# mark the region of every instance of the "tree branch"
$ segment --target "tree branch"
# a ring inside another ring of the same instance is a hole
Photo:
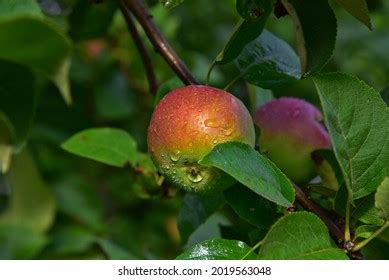
[[[123,0],[122,2],[128,9],[137,19],[144,30],[150,41],[154,47],[161,55],[169,65],[172,69],[183,82],[188,85],[193,84],[199,84],[195,77],[193,76],[184,63],[178,56],[166,40],[162,35],[159,29],[154,22],[152,18],[144,4],[141,0]]]
[[[294,185],[294,186],[296,193],[296,199],[301,206],[305,209],[310,211],[317,215],[325,223],[329,230],[333,238],[338,241],[338,242],[343,240],[344,236],[343,232],[339,226],[333,221],[332,217],[328,214],[326,210],[325,210],[308,198],[301,188],[296,185]]]
[[[133,20],[131,13],[126,6],[124,0],[119,0],[120,8],[125,19],[126,20],[128,29],[130,33],[142,59],[146,74],[149,85],[150,92],[155,95],[158,89],[158,85],[156,77],[153,68],[152,62],[150,57],[138,31]]]

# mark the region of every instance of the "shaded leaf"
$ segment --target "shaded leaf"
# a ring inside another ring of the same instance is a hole
[[[82,40],[90,39],[99,37],[104,35],[108,29],[111,23],[117,8],[117,4],[116,1],[104,1],[101,3],[95,5],[91,5],[88,1],[77,1],[76,5],[73,7],[72,12],[69,17],[69,22],[70,28],[69,33],[72,38],[77,41]]]
[[[135,257],[131,255],[128,251],[109,240],[99,238],[98,237],[96,241],[110,260],[132,260],[136,259]]]
[[[389,87],[387,87],[383,89],[380,94],[381,94],[381,96],[387,105],[389,106]]]
[[[379,226],[383,225],[384,221],[380,215],[379,211],[375,206],[375,200],[374,193],[356,201],[355,202],[355,207],[352,211],[351,213],[351,217],[356,220],[358,220],[366,224]]]
[[[185,244],[191,234],[201,225],[205,223],[207,219],[225,203],[224,197],[221,194],[217,193],[204,196],[200,196],[193,193],[186,193],[183,200],[183,203],[180,209],[177,219],[177,223],[182,243]]]
[[[69,62],[68,58],[71,50],[71,44],[68,38],[59,30],[51,24],[43,20],[34,17],[17,17],[7,20],[0,20],[0,38],[2,38],[2,42],[0,45],[0,58],[20,63],[38,70],[42,72],[55,83],[67,103],[70,103],[69,83],[67,75],[69,68]]]
[[[344,260],[348,259],[346,254],[341,250],[332,246],[330,237],[327,229],[325,225],[318,217],[311,213],[305,212],[296,212],[285,216],[275,223],[268,233],[264,240],[258,255],[259,259],[274,259],[285,260],[292,259],[311,260],[315,259],[330,260]]]
[[[103,207],[96,191],[89,185],[80,178],[76,177],[68,177],[55,186],[54,190],[58,206],[60,212],[87,226],[95,231],[100,231],[104,228],[103,219]]]
[[[389,221],[389,177],[386,177],[382,182],[377,189],[375,196],[375,206],[379,211],[380,216],[386,220],[387,221]]]
[[[35,97],[36,93],[35,88],[35,80],[34,75],[31,70],[21,65],[1,60],[0,61],[0,111],[6,115],[8,126],[11,131],[11,135],[7,136],[8,142],[18,146],[26,140],[31,126],[35,110]]]
[[[123,167],[129,163],[134,166],[136,165],[138,158],[138,154],[135,140],[126,132],[123,130],[112,128],[95,128],[84,130],[74,135],[60,146],[65,150],[74,154],[101,162],[110,165],[118,167]]]
[[[18,260],[34,259],[47,243],[47,240],[44,235],[33,230],[29,227],[20,226],[12,225],[6,225],[0,224],[0,259],[7,260],[11,260],[20,259]]]
[[[366,2],[366,0],[336,0],[341,6],[353,16],[364,24],[370,29],[372,29],[372,26],[371,21],[369,15],[368,6]]]
[[[337,24],[335,16],[327,0],[318,0],[314,1],[306,0],[282,0],[282,2],[292,19],[294,27],[297,44],[297,50],[300,57],[301,65],[301,75],[306,76],[312,74],[321,70],[331,57],[335,46],[335,42],[337,31]]]
[[[181,260],[239,260],[245,256],[251,249],[251,248],[241,241],[220,239],[213,239],[195,245],[176,258],[176,259]],[[256,254],[252,252],[246,259],[256,259]]]
[[[26,150],[23,151],[23,152],[14,157],[12,166],[7,177],[11,189],[10,204],[9,208],[0,216],[0,225],[14,225],[28,227],[37,232],[44,232],[49,229],[52,224],[55,217],[56,209],[56,203],[53,195],[51,191],[42,180],[34,163]]]
[[[231,223],[226,216],[219,212],[215,212],[202,224],[191,234],[186,243],[184,247],[189,248],[194,245],[206,240],[222,238],[222,228],[224,227],[231,226]]]
[[[199,163],[208,166],[213,166],[222,170],[253,191],[267,199],[280,205],[287,207],[291,206],[294,200],[294,189],[287,177],[271,162],[253,149],[249,145],[239,142],[227,142],[215,146],[211,153],[204,157]]]
[[[354,77],[345,74],[337,73],[317,75],[314,79],[323,108],[326,124],[329,131],[336,157],[341,167],[349,193],[353,200],[361,198],[375,191],[378,186],[389,173],[389,110],[378,93],[361,81]]]
[[[285,42],[268,31],[264,30],[262,34],[258,38],[246,45],[238,57],[235,59],[235,63],[244,79],[250,83],[263,88],[274,88],[299,79],[301,75],[299,59],[293,49]]]
[[[240,217],[244,220],[251,224],[260,228],[265,229],[269,228],[274,221],[276,210],[275,204],[259,196],[254,192],[247,188],[239,184],[238,184],[229,188],[224,192],[227,202]]]
[[[264,12],[260,15],[253,14],[252,18],[248,20],[241,20],[234,29],[234,30],[231,36],[221,52],[216,59],[216,63],[225,64],[231,61],[237,57],[245,46],[250,42],[259,36],[262,32],[266,22],[273,9],[274,0],[264,0],[261,4],[263,11]]]

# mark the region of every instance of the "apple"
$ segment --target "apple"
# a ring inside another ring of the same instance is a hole
[[[254,122],[260,129],[259,145],[261,150],[294,182],[298,184],[304,184],[310,181],[316,174],[315,164],[311,156],[312,151],[320,149],[329,149],[331,146],[329,135],[322,123],[323,118],[321,112],[313,105],[301,99],[288,97],[284,97],[270,101],[258,109],[254,116]]]
[[[189,191],[204,193],[214,190],[224,188],[231,184],[231,178],[216,168],[203,166],[197,162],[209,153],[215,145],[229,141],[238,141],[246,143],[254,148],[255,142],[255,133],[253,121],[248,111],[241,101],[226,91],[208,86],[191,85],[173,90],[162,99],[155,109],[148,130],[148,147],[152,158],[162,175],[175,185]]]

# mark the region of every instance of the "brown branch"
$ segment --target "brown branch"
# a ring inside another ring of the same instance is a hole
[[[153,68],[152,62],[150,57],[139,33],[136,27],[133,19],[131,13],[126,6],[124,0],[119,0],[120,8],[125,19],[126,20],[128,29],[133,39],[134,43],[137,48],[143,62],[147,78],[149,85],[150,92],[155,95],[158,89],[158,85],[156,77]]]
[[[152,18],[144,4],[142,0],[123,0],[124,5],[128,8],[138,21],[144,30],[150,41],[154,47],[161,55],[169,65],[172,69],[183,82],[188,85],[193,84],[199,84],[195,77],[193,76],[184,63],[178,56],[166,40],[162,35],[159,29],[154,22]]]
[[[344,238],[344,234],[340,227],[333,221],[332,217],[328,214],[326,210],[325,210],[308,198],[301,188],[296,185],[294,185],[296,193],[296,199],[301,206],[305,209],[310,211],[317,215],[326,225],[328,228],[333,238],[339,242],[343,240]]]

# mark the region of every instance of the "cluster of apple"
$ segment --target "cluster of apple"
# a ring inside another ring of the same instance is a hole
[[[254,123],[260,128],[259,146],[261,151],[271,160],[295,183],[306,183],[315,176],[315,166],[310,154],[316,149],[330,148],[330,140],[327,132],[321,122],[322,118],[320,111],[311,104],[301,99],[286,97],[275,99],[261,106],[255,113],[253,118],[240,100],[228,92],[208,86],[196,86],[192,85],[173,90],[162,99],[154,111],[148,130],[148,145],[150,153],[154,162],[164,176],[175,185],[189,191],[205,193],[222,185],[227,176],[217,169],[201,165],[197,162],[213,150],[215,145],[229,141],[237,141],[245,143],[254,148],[255,144],[255,134]]]

